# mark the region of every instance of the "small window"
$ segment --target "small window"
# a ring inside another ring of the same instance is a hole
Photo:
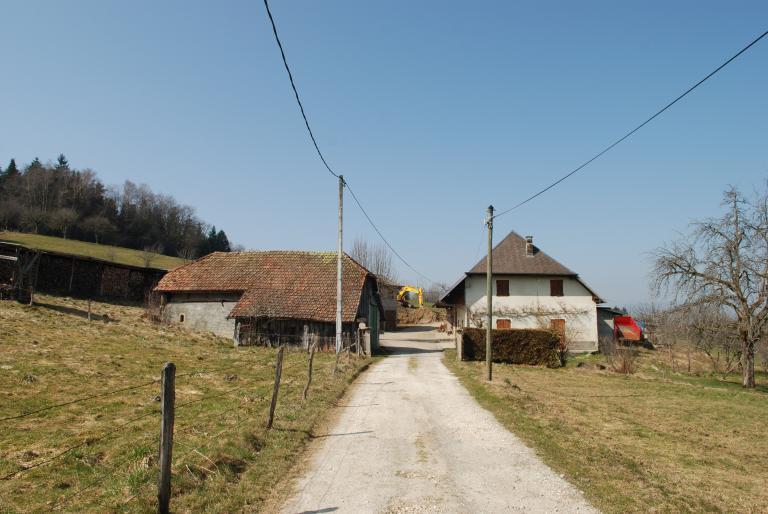
[[[509,296],[509,280],[497,280],[496,282],[497,296]]]
[[[185,314],[180,314],[179,317],[179,321],[180,323],[184,323],[185,319]]]
[[[563,279],[554,279],[550,281],[550,296],[556,297],[560,297],[564,296],[563,289]]]
[[[497,319],[496,322],[496,328],[499,329],[511,329],[511,320],[509,319]]]

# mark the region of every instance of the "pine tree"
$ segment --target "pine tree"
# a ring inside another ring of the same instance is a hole
[[[5,176],[6,178],[10,178],[19,175],[19,171],[16,164],[15,159],[12,158],[5,172]]]
[[[229,241],[224,231],[220,230],[216,235],[216,251],[227,252],[231,252],[231,246]]]
[[[68,161],[63,153],[62,153],[58,156],[57,161],[56,169],[59,170],[67,170],[69,169],[69,165]]]
[[[36,169],[40,169],[43,167],[38,157],[35,157],[31,164],[29,165],[27,169],[29,170]]]

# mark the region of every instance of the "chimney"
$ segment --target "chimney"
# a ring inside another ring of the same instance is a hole
[[[533,257],[534,253],[533,236],[526,236],[526,256],[529,257]]]

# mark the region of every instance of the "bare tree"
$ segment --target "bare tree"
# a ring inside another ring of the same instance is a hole
[[[393,264],[391,253],[384,243],[373,244],[359,237],[354,239],[350,252],[350,256],[370,271],[385,281],[393,284],[397,282],[396,273]]]
[[[728,210],[721,217],[694,222],[690,234],[666,247],[657,250],[653,274],[655,288],[660,292],[672,292],[674,303],[689,305],[708,305],[731,314],[735,318],[734,328],[741,347],[742,386],[749,389],[755,386],[754,366],[756,345],[763,335],[768,317],[768,196],[765,191],[748,200],[734,187],[725,192],[723,204]]]
[[[65,240],[66,239],[70,228],[74,225],[78,218],[78,215],[76,211],[70,208],[59,208],[52,212],[49,217],[49,227],[60,232]]]
[[[83,231],[93,234],[95,242],[99,243],[100,239],[112,233],[116,229],[106,217],[99,215],[95,215],[86,218],[81,221],[80,226]]]

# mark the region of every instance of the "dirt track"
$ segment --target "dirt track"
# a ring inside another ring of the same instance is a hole
[[[594,512],[579,492],[548,468],[526,447],[477,404],[442,363],[434,331],[411,331],[389,334],[384,342],[397,352],[365,372],[342,404],[339,419],[329,432],[318,437],[307,473],[296,483],[296,492],[282,508],[285,513],[331,512],[368,513],[411,513],[442,512],[450,513],[541,512]]]

